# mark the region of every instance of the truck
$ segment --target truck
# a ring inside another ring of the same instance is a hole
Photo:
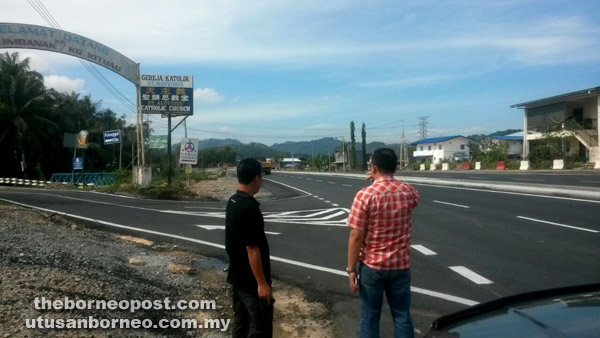
[[[270,175],[274,163],[271,161],[267,160],[265,161],[261,161],[262,173],[265,175]]]

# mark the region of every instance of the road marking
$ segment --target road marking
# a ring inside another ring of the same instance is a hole
[[[465,208],[471,208],[468,206],[462,205],[451,203],[441,201],[433,200],[434,203],[444,204],[458,207]]]
[[[488,178],[482,177],[478,177],[470,176],[467,178],[478,179],[486,179]]]
[[[306,178],[306,180],[313,180],[310,178]]]
[[[312,196],[312,194],[310,193],[295,187],[276,181],[269,179],[264,178],[264,180],[265,180],[276,183],[298,191],[310,196]]]
[[[327,200],[326,200],[323,202],[330,204],[331,204],[331,201]]]
[[[544,179],[524,179],[514,178],[511,180],[518,181],[547,181]]]
[[[578,230],[596,233],[600,232],[600,231],[585,228],[572,226],[553,222],[536,219],[522,216],[517,216],[517,218],[528,220],[532,221],[537,222],[564,227]]]
[[[322,180],[318,180],[318,179],[315,181],[320,182],[324,182]]]
[[[195,225],[198,227],[202,228],[206,230],[225,230],[225,226],[211,225]],[[265,234],[275,235],[279,235],[282,233],[275,232],[265,231]]]
[[[580,183],[600,183],[600,181],[580,181]]]
[[[329,181],[326,183],[333,184],[335,185],[337,183]]]
[[[178,239],[205,245],[222,249],[226,249],[224,245],[214,243],[195,239],[177,235],[155,231],[118,224],[85,217],[34,206],[21,203],[10,200],[0,198],[0,200],[10,203],[38,210],[49,212],[60,215],[80,219],[118,228],[151,234]],[[471,306],[479,304],[478,302],[463,298],[430,290],[420,288],[411,286],[411,292],[419,293],[461,304]],[[347,272],[296,261],[274,256],[270,256],[271,260],[298,266],[342,276],[347,278]]]
[[[338,207],[339,207],[339,205],[335,203],[332,203],[333,206]]]
[[[183,208],[192,209],[206,209],[221,210],[225,210],[225,208],[209,207],[194,207],[186,206]]]
[[[449,268],[466,278],[477,284],[493,284],[493,282],[487,279],[467,268],[463,266],[454,266]]]
[[[344,186],[349,187],[354,187],[352,185],[346,184],[341,184]]]
[[[427,248],[422,245],[411,245],[412,248],[420,252],[425,255],[437,255],[437,253]]]
[[[427,186],[440,188],[451,189],[472,191],[476,191],[488,193],[502,194],[515,195],[553,199],[565,200],[583,202],[593,203],[600,204],[600,200],[595,200],[575,198],[555,196],[544,195],[525,193],[511,192],[503,191],[485,190],[487,189],[470,188],[456,187],[439,185],[435,184],[415,183],[411,183],[412,185],[421,186]]]

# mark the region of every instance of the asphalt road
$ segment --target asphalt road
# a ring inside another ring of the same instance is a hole
[[[414,184],[421,194],[421,203],[414,213],[412,240],[412,274],[413,300],[411,309],[417,329],[424,334],[433,319],[475,303],[523,292],[569,285],[597,282],[600,278],[600,253],[598,249],[600,225],[600,201],[528,195],[480,190]],[[265,179],[264,188],[272,191],[279,199],[261,201],[271,248],[274,276],[304,287],[314,299],[323,300],[331,306],[342,338],[356,336],[359,315],[358,297],[349,293],[345,273],[348,230],[345,225],[346,214],[355,193],[370,182],[354,178],[277,173]],[[192,246],[204,254],[224,257],[223,243],[224,203],[153,201],[74,191],[57,191],[26,189],[0,188],[0,198],[46,209],[69,213],[105,227],[136,233],[141,229],[150,237],[158,236],[165,240]],[[382,319],[382,336],[390,336],[392,327],[388,312],[384,312]]]
[[[551,171],[495,171],[491,170],[477,171],[473,170],[433,171],[424,170],[426,171],[402,171],[398,172],[398,176],[414,177],[424,177],[444,179],[456,179],[470,181],[485,181],[511,183],[538,185],[564,185],[584,187],[600,187],[600,170],[591,171],[561,171],[557,170]]]

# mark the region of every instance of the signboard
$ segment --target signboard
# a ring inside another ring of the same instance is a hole
[[[85,130],[81,130],[77,135],[76,140],[76,147],[79,149],[86,149],[88,148],[88,144],[87,137],[89,133]]]
[[[169,113],[173,116],[189,116],[193,115],[193,76],[165,75],[149,75],[143,74],[140,80],[141,109],[142,113],[151,114],[161,114],[166,117]]]
[[[48,27],[16,23],[10,23],[0,22],[0,48],[19,48],[43,50],[61,53],[77,57],[97,64],[117,73],[135,84],[139,84],[138,64],[116,51],[100,43],[85,37],[69,32]]]
[[[111,131],[105,131],[103,134],[104,143],[105,145],[112,144],[116,144],[121,143],[121,135],[120,130],[115,130]]]
[[[194,165],[197,164],[198,153],[198,149],[199,139],[183,138],[181,141],[180,155],[180,159],[179,164],[190,164]]]
[[[168,135],[151,135],[149,138],[149,149],[166,149],[168,146]]]
[[[84,158],[82,157],[77,157],[72,159],[73,166],[73,170],[83,170],[84,166]]]

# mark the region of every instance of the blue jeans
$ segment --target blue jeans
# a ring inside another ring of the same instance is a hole
[[[379,323],[381,314],[383,297],[383,292],[385,292],[394,322],[394,338],[407,337],[414,337],[414,330],[412,320],[410,314],[410,301],[411,297],[410,284],[410,270],[375,270],[368,267],[364,263],[360,262],[358,271],[359,275],[359,290],[361,301],[360,338],[379,338]]]

